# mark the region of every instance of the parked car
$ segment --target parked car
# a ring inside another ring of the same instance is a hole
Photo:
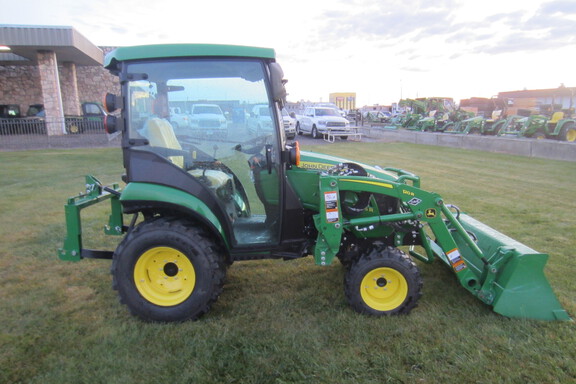
[[[193,104],[190,116],[190,127],[194,136],[214,136],[219,135],[223,137],[227,137],[228,131],[227,120],[219,105],[215,104]]]
[[[190,128],[191,117],[188,113],[182,112],[181,108],[177,107],[170,107],[170,116],[169,120],[175,130],[177,131],[181,128]]]
[[[337,133],[344,133],[350,131],[350,122],[341,115],[338,110],[332,108],[322,107],[308,107],[298,121],[297,130],[299,134],[310,133],[313,138],[318,138],[329,131]],[[346,135],[341,137],[345,139]]]
[[[86,102],[81,105],[82,116],[65,116],[65,122],[66,132],[70,134],[78,134],[91,131],[92,132],[104,132],[104,121],[107,114],[100,104],[93,102]]]
[[[296,121],[297,123],[295,116],[291,116],[286,110],[287,109],[282,109],[282,113],[283,125],[285,133],[287,139],[294,139],[296,135]]]
[[[18,125],[15,133],[22,134],[46,134],[46,130],[45,111],[43,104],[31,104],[28,109],[25,117],[18,119]]]
[[[11,104],[6,104],[4,105],[0,105],[0,134],[9,134],[16,133],[18,119],[22,118],[19,105]]]
[[[264,135],[273,131],[273,127],[271,114],[270,107],[265,104],[260,105],[255,105],[252,109],[249,117],[247,120],[247,130],[250,135],[259,136]]]

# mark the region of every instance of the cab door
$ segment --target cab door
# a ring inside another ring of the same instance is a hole
[[[140,78],[128,83],[129,126],[126,163],[130,181],[154,182],[186,191],[205,202],[225,227],[231,247],[268,246],[272,248],[280,243],[281,202],[281,144],[279,112],[268,91],[270,87],[266,62],[258,59],[211,59],[142,63],[134,63],[129,66],[129,72],[140,74]],[[256,107],[268,111],[255,116],[249,113]],[[186,118],[174,115],[177,110],[184,113]],[[151,156],[159,157],[159,161],[150,161]],[[250,130],[257,122],[259,130]]]

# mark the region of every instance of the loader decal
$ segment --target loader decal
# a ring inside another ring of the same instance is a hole
[[[338,193],[334,191],[324,192],[325,207],[326,215],[326,221],[330,223],[335,223],[339,221],[338,197]]]
[[[349,182],[366,184],[373,185],[390,189],[391,189],[395,188],[391,185],[392,184],[379,182],[362,180],[344,179],[339,180],[342,182]]]
[[[426,209],[425,214],[426,217],[429,218],[435,218],[436,216],[436,209],[430,208],[428,209]]]
[[[300,161],[298,167],[306,169],[328,170],[330,169],[335,166],[333,164],[329,164],[317,162]]]
[[[455,272],[458,272],[467,268],[466,264],[462,258],[460,253],[458,249],[456,248],[446,253],[450,261]]]

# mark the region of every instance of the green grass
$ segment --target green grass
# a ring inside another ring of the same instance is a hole
[[[230,269],[224,291],[210,313],[197,322],[164,325],[140,322],[119,304],[112,288],[108,261],[85,260],[77,263],[58,261],[56,251],[65,236],[63,205],[67,197],[81,191],[86,172],[96,175],[105,183],[117,182],[123,171],[119,149],[95,149],[87,150],[54,150],[0,153],[0,244],[0,383],[451,383],[567,383],[576,381],[576,329],[574,323],[542,322],[503,318],[461,289],[452,273],[443,264],[420,265],[425,285],[419,305],[408,317],[372,318],[356,314],[348,307],[343,292],[343,270],[337,261],[329,267],[316,267],[310,258],[290,262],[274,261],[236,262]],[[448,203],[456,204],[473,216],[533,248],[551,254],[545,273],[564,308],[576,316],[575,282],[576,214],[576,164],[479,152],[405,144],[345,143],[306,148],[370,163],[407,169],[421,176],[423,189],[439,192]],[[113,246],[117,239],[101,236],[101,227],[107,220],[106,206],[88,209],[84,215],[85,236],[91,238],[89,246]]]

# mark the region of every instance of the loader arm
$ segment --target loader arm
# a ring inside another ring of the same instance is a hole
[[[438,194],[420,189],[418,178],[403,177],[393,181],[367,177],[322,174],[319,178],[320,196],[320,212],[313,217],[318,234],[314,252],[315,262],[320,265],[329,265],[340,249],[340,245],[345,231],[370,236],[370,231],[377,231],[378,227],[393,223],[416,223],[418,241],[427,254],[422,255],[411,249],[411,256],[430,264],[437,258],[452,269],[461,285],[472,294],[486,304],[493,306],[495,311],[509,317],[524,317],[548,320],[570,320],[569,316],[559,303],[543,273],[543,268],[549,255],[541,254],[458,211],[455,215]],[[347,217],[343,213],[339,190],[386,195],[399,199],[402,206],[401,211],[389,214],[364,215],[360,217]],[[405,241],[407,233],[397,231],[394,236],[394,246],[413,245]],[[410,180],[413,185],[405,184]]]

